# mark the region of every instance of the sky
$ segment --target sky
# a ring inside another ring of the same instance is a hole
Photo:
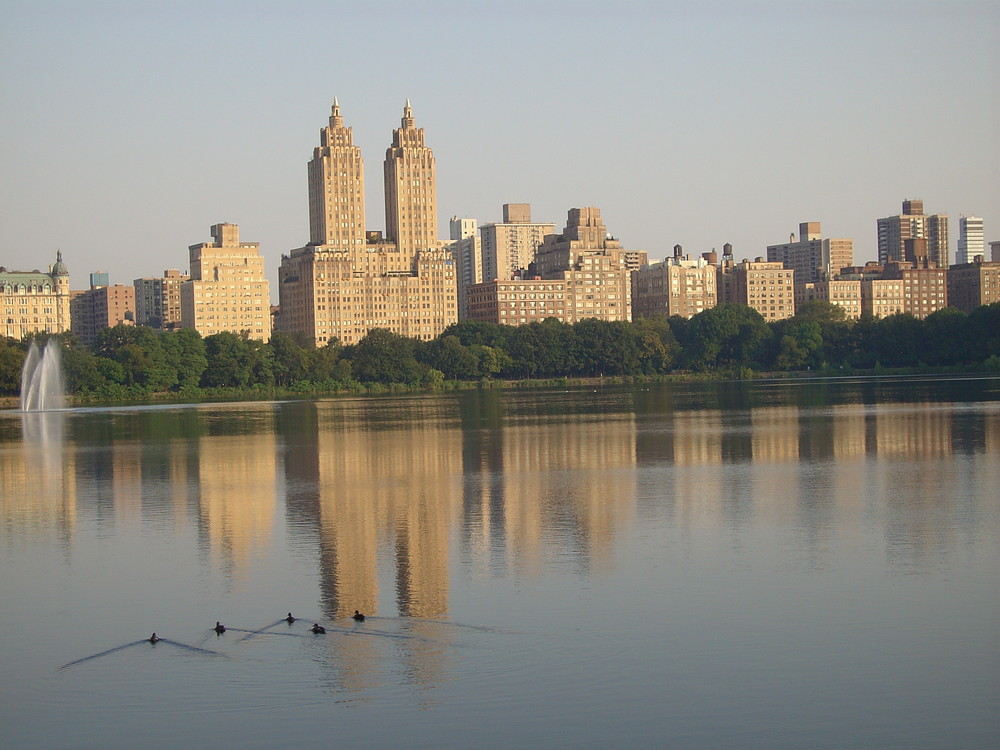
[[[504,202],[531,203],[533,220],[564,226],[569,208],[595,205],[622,246],[664,259],[677,243],[693,256],[731,242],[737,260],[766,255],[766,245],[786,242],[802,221],[820,221],[823,237],[851,237],[858,264],[877,258],[876,219],[900,213],[903,199],[922,198],[927,213],[948,213],[953,258],[961,214],[984,217],[987,241],[1000,239],[1000,6],[998,0],[580,0],[262,1],[246,0],[0,0],[0,266],[18,270],[45,269],[61,249],[75,289],[86,288],[90,271],[106,270],[114,284],[188,267],[188,245],[211,241],[211,224],[238,223],[242,241],[260,242],[276,302],[280,256],[308,242],[307,165],[336,96],[366,163],[367,228],[383,230],[382,160],[407,98],[437,160],[439,235],[446,240],[452,215],[499,222]]]

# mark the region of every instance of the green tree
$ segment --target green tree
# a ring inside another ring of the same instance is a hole
[[[650,317],[641,317],[632,322],[638,336],[640,364],[643,374],[659,374],[667,372],[671,369],[675,358],[679,354],[680,347],[670,322],[664,316],[654,316]]]
[[[924,327],[921,321],[907,313],[898,313],[878,320],[875,326],[875,334],[871,343],[877,362],[886,367],[912,367],[921,363],[923,353],[923,339]]]
[[[208,365],[205,342],[197,330],[185,328],[162,334],[162,340],[163,348],[171,369],[175,372],[174,381],[177,388],[183,389],[197,387]]]
[[[726,366],[752,367],[756,365],[770,334],[770,330],[763,318],[757,311],[745,305],[725,303],[692,316],[685,329],[685,353],[691,367],[701,370]]]
[[[221,332],[204,338],[206,350],[207,367],[202,376],[201,385],[205,387],[247,387],[252,381],[252,371],[250,357],[250,351],[247,340],[239,335],[229,332]]]
[[[420,348],[418,360],[440,371],[447,380],[472,380],[480,377],[480,362],[476,352],[461,343],[458,337],[454,335],[442,335]]]
[[[23,368],[26,355],[24,349],[13,339],[5,337],[0,337],[0,393],[12,395],[19,393],[21,384],[21,372]]]
[[[583,375],[623,375],[639,372],[639,346],[635,328],[631,324],[620,321],[606,321],[592,318],[582,320],[575,324],[573,330],[578,348],[578,365]]]
[[[975,354],[974,361],[983,362],[991,358],[1000,358],[1000,302],[975,308],[968,316],[969,338],[970,346]]]
[[[274,367],[274,381],[280,386],[286,386],[297,381],[309,380],[313,368],[316,349],[312,347],[306,347],[295,335],[282,331],[273,331],[268,344],[272,352]]]
[[[370,330],[353,348],[351,355],[353,376],[363,382],[402,383],[412,383],[419,382],[421,377],[421,369],[415,357],[415,341],[393,333],[387,329],[377,328]]]
[[[951,307],[938,310],[928,316],[923,321],[924,336],[923,341],[923,357],[928,364],[939,366],[953,366],[967,364],[975,361],[975,354],[971,347],[969,317],[965,312]]]

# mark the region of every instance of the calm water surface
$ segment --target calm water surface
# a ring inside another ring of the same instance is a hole
[[[213,405],[84,409],[48,414],[0,413],[0,736],[3,748],[170,748],[194,742],[249,748],[352,744],[357,747],[486,747],[815,748],[982,748],[1000,739],[1000,379],[676,385]],[[314,621],[328,627],[326,636],[308,632]],[[363,624],[349,618],[356,608],[370,615]],[[217,619],[231,628],[219,636],[211,629]]]

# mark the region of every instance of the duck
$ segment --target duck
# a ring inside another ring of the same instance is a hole
[[[217,634],[221,634],[225,632],[226,632],[226,627],[222,625],[218,620],[214,629]]]
[[[285,619],[288,624],[293,624],[297,618],[293,617],[293,616],[291,612],[290,611]]]
[[[149,642],[154,644],[161,640],[154,631],[149,639]]]
[[[326,634],[326,628],[318,624],[314,624],[311,630],[314,634]]]
[[[353,615],[353,619],[358,622],[361,622],[365,620],[365,615],[361,613],[356,609]]]

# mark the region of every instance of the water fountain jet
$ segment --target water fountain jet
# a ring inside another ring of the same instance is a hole
[[[44,350],[39,347],[36,341],[32,341],[22,371],[20,402],[21,411],[49,411],[63,408],[65,390],[61,359],[61,347],[56,339],[50,338],[45,346]]]

